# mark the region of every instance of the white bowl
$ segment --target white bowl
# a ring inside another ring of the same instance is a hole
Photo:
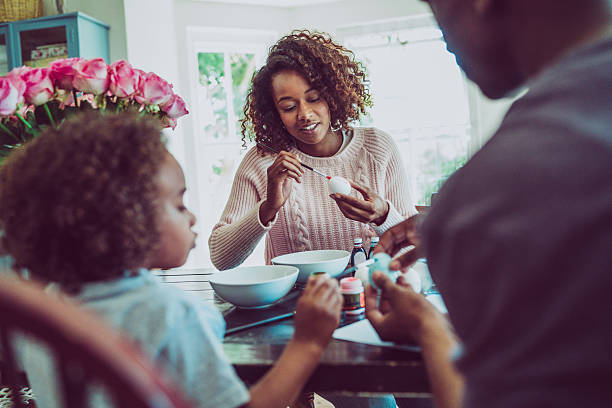
[[[350,252],[343,250],[316,250],[312,251],[306,251],[287,254],[275,257],[271,260],[274,265],[290,265],[299,268],[299,274],[297,281],[301,283],[305,283],[313,272],[326,272],[332,277],[339,276],[344,270],[348,264],[350,256]]]
[[[265,265],[261,266],[241,267],[215,273],[210,277],[210,283],[217,295],[226,301],[242,308],[261,308],[269,306],[288,293],[295,283],[298,275],[298,268],[290,266]]]

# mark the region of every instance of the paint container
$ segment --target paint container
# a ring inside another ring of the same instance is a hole
[[[343,311],[348,315],[357,315],[365,312],[365,300],[363,284],[358,278],[352,277],[347,277],[340,280],[341,291],[343,298]]]

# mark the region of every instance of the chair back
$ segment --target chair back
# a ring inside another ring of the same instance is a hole
[[[75,305],[46,294],[40,285],[0,275],[0,360],[3,366],[2,379],[11,389],[14,407],[22,408],[26,406],[19,396],[20,385],[17,348],[13,339],[19,336],[25,336],[43,344],[56,361],[58,392],[66,408],[82,408],[87,406],[89,384],[102,384],[105,391],[117,407],[144,408],[190,408],[179,392],[162,379],[160,373],[133,345],[114,330],[106,326],[96,317],[82,310]]]

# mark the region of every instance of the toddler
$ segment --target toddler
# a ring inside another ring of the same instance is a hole
[[[56,283],[86,308],[93,311],[133,340],[181,386],[197,407],[285,407],[294,401],[317,364],[340,318],[341,296],[336,282],[328,278],[311,279],[298,302],[294,335],[276,364],[258,383],[247,390],[223,355],[222,342],[225,324],[221,315],[213,306],[194,296],[163,283],[149,271],[153,268],[173,268],[183,264],[194,245],[196,234],[192,229],[197,219],[182,203],[186,187],[182,168],[166,149],[160,130],[154,120],[132,114],[106,114],[91,113],[78,116],[62,124],[60,130],[50,129],[11,155],[0,168],[0,223],[4,230],[3,245],[15,260],[15,266],[28,269],[35,279]],[[53,377],[34,354],[24,354],[24,365],[40,408],[59,406]]]

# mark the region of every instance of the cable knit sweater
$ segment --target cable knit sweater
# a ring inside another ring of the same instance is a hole
[[[273,257],[294,252],[323,249],[343,249],[351,252],[354,238],[361,237],[367,247],[370,236],[379,235],[407,217],[416,213],[403,164],[396,145],[389,135],[375,128],[355,128],[351,139],[345,148],[332,157],[315,157],[307,155],[294,147],[290,150],[304,163],[329,175],[341,176],[366,186],[375,191],[389,203],[389,212],[385,221],[379,226],[357,222],[346,218],[340,211],[334,200],[330,196],[327,179],[306,169],[300,183],[292,181],[292,190],[289,198],[273,220],[266,225],[262,224],[259,217],[259,207],[266,198],[267,180],[267,169],[274,161],[275,155],[260,156],[255,146],[246,154],[237,171],[229,198],[219,223],[214,227],[209,240],[211,259],[216,268],[223,270],[239,266],[252,252],[262,237],[266,237],[265,257],[268,265]],[[351,194],[360,197],[360,193],[352,189]]]

